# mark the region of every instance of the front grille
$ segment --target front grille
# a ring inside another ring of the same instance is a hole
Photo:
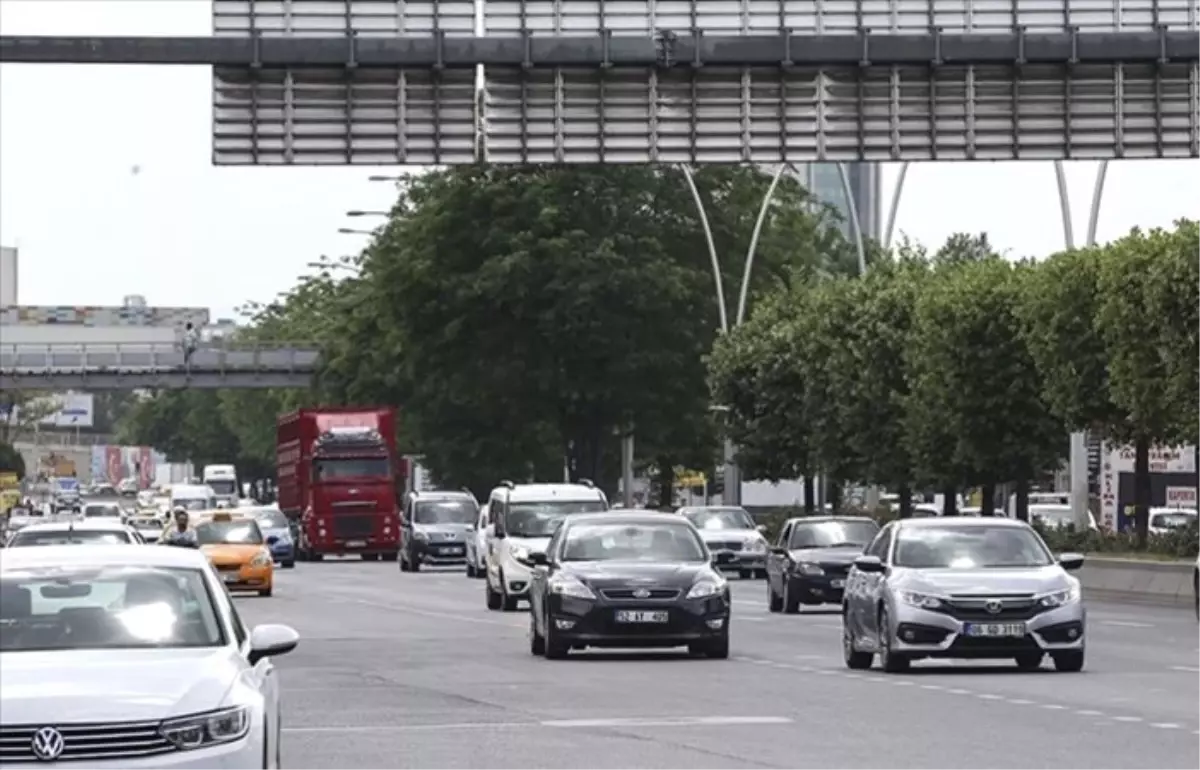
[[[649,596],[634,596],[635,591],[643,589],[602,589],[600,592],[603,597],[610,600],[671,600],[675,599],[679,596],[680,591],[676,589],[647,589]]]
[[[369,536],[373,533],[374,525],[374,517],[370,515],[342,514],[334,514],[333,519],[333,533],[335,537],[342,539],[364,538]]]
[[[960,634],[949,647],[950,652],[968,657],[973,653],[978,653],[1000,655],[1014,654],[1027,651],[1036,651],[1041,650],[1032,636],[991,638],[983,637],[970,637]]]
[[[743,541],[713,541],[708,544],[709,549],[713,551],[741,551],[743,547]]]
[[[159,722],[132,722],[126,723],[59,725],[29,725],[0,727],[0,763],[35,762],[41,761],[33,751],[33,740],[36,732],[48,726],[58,730],[63,738],[63,751],[56,761],[89,761],[127,759],[157,756],[175,751],[175,746],[159,734]]]
[[[822,563],[819,565],[826,575],[835,576],[843,576],[848,574],[850,565],[843,563]]]
[[[989,622],[997,621],[1030,620],[1045,609],[1033,597],[1010,597],[974,597],[970,598],[952,597],[945,601],[939,610],[959,620]],[[988,602],[999,602],[1000,608],[998,612],[992,612],[987,608]]]

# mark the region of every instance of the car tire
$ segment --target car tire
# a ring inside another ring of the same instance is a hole
[[[321,562],[323,559],[323,554],[314,552],[309,552],[309,560],[313,562]]]
[[[740,580],[749,580],[754,576],[754,572],[751,570],[742,569],[744,570],[739,570],[738,574]]]
[[[466,578],[474,578],[475,572],[475,566],[469,559],[466,564],[465,572]]]
[[[486,605],[489,610],[500,610],[502,606],[502,602],[503,598],[500,593],[496,592],[492,587],[490,580],[485,577],[485,593]]]
[[[257,592],[260,597],[271,597],[273,593],[273,587],[271,588],[262,589]]]
[[[291,569],[295,567],[295,559],[289,559],[281,562],[281,567],[285,569]]]
[[[783,605],[783,598],[776,593],[768,578],[767,582],[768,606],[769,612],[778,613],[782,611]]]
[[[760,580],[764,580],[768,578],[768,574],[765,569],[755,570],[755,578]]]
[[[1043,660],[1044,654],[1039,652],[1035,653],[1023,653],[1015,656],[1015,661],[1018,668],[1023,671],[1033,671],[1039,669]]]
[[[554,660],[560,660],[568,657],[570,650],[570,645],[563,642],[557,639],[557,635],[553,626],[547,617],[545,625],[546,633],[544,640],[544,655],[547,659]]]
[[[378,561],[381,554],[375,553],[362,553],[361,557],[363,561]]]
[[[399,556],[399,568],[401,572],[409,572],[411,571],[407,557],[407,549],[401,549]]]
[[[420,559],[413,554],[410,554],[409,569],[410,572],[416,573],[420,572],[421,566]]]
[[[792,591],[790,579],[785,577],[783,581],[784,594],[782,598],[783,612],[786,614],[798,614],[800,611],[800,598]]]
[[[532,611],[530,614],[530,653],[535,656],[542,656],[545,654],[546,646],[545,638],[537,632],[537,625]]]
[[[887,673],[901,673],[909,669],[910,659],[891,650],[891,634],[889,628],[889,618],[887,608],[882,606],[879,610],[878,622],[879,632],[879,656],[880,668]]]
[[[501,585],[502,610],[506,612],[515,612],[518,608],[519,598],[507,594],[506,582],[502,571],[499,576]]]
[[[1052,659],[1056,670],[1060,672],[1072,673],[1081,671],[1084,667],[1085,659],[1085,654],[1083,649],[1060,652],[1052,654]]]
[[[712,659],[728,659],[730,655],[730,638],[728,628],[724,633],[715,639],[707,641],[704,646],[704,653],[707,658]]]
[[[385,552],[380,555],[381,560],[387,562],[396,562],[399,556],[399,551],[394,552]]]
[[[842,633],[843,653],[845,665],[852,670],[869,670],[873,664],[874,654],[857,650],[855,646],[855,637],[848,618],[843,610]]]

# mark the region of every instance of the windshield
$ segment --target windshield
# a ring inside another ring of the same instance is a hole
[[[504,522],[507,535],[517,537],[550,537],[564,517],[577,513],[605,511],[607,507],[603,500],[592,500],[582,501],[555,501],[510,503]]]
[[[56,567],[36,570],[6,572],[0,580],[0,651],[12,651],[184,647],[209,647],[222,645],[226,642],[201,571],[192,569],[158,569],[139,567]]]
[[[61,491],[77,491],[79,488],[79,484],[78,480],[70,478],[60,478],[54,480],[55,488]]]
[[[15,533],[9,543],[9,547],[39,546],[73,544],[129,544],[131,540],[127,533],[123,532],[107,530],[92,530],[82,529],[68,530],[57,530],[35,531],[22,530]]]
[[[964,569],[1012,567],[1021,568],[1049,566],[1055,562],[1035,532],[1024,527],[1004,526],[923,526],[901,528],[898,533],[894,562],[899,567]]]
[[[84,517],[120,517],[122,513],[121,509],[115,505],[87,505],[84,509]]]
[[[696,536],[692,528],[683,524],[627,524],[615,523],[591,524],[570,527],[563,549],[562,561],[635,561],[658,562],[707,562],[707,557],[702,543]]]
[[[1039,519],[1046,526],[1059,528],[1074,524],[1074,514],[1069,505],[1038,505],[1029,507],[1029,514],[1030,520],[1035,522]]]
[[[1168,529],[1183,529],[1189,527],[1197,522],[1197,514],[1193,512],[1179,511],[1154,514],[1150,520],[1150,526]]]
[[[350,459],[321,459],[314,461],[314,480],[320,482],[369,477],[382,478],[390,478],[390,465],[387,458],[354,458]]]
[[[281,511],[269,511],[268,512],[258,513],[255,517],[261,529],[287,529],[289,525],[287,518]]]
[[[176,508],[182,508],[189,511],[208,510],[215,507],[215,499],[211,498],[196,498],[194,499],[176,499],[171,503],[171,507]]]
[[[139,529],[150,529],[161,530],[165,524],[160,519],[153,517],[143,517],[131,520],[131,525]]]
[[[840,546],[865,546],[873,540],[879,529],[877,522],[866,520],[825,521],[795,524],[791,533],[788,545],[789,549],[818,548]]]
[[[201,545],[224,544],[243,544],[260,545],[264,542],[262,534],[257,523],[252,520],[241,519],[230,521],[209,521],[199,524],[195,529],[197,541]]]
[[[417,502],[414,513],[414,523],[425,524],[469,524],[474,523],[478,509],[474,501],[466,500],[445,500],[441,501]]]
[[[237,494],[237,484],[235,479],[218,479],[204,482],[219,496],[232,496]]]
[[[705,509],[689,511],[683,515],[700,530],[737,530],[754,529],[755,525],[753,521],[745,510],[738,508],[726,508],[722,509]]]

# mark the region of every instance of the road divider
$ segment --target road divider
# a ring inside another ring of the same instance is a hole
[[[1195,564],[1189,561],[1152,561],[1088,556],[1078,574],[1086,595],[1102,599],[1168,606],[1191,606],[1194,601],[1193,577]]]

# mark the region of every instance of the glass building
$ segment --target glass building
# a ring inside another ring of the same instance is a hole
[[[846,167],[851,192],[858,215],[859,224],[864,238],[878,240],[882,234],[882,210],[881,169],[878,163],[847,163]],[[819,200],[834,207],[841,218],[840,228],[847,239],[853,239],[853,232],[850,226],[851,208],[845,194],[836,163],[811,163],[798,166],[799,175],[806,188]]]

